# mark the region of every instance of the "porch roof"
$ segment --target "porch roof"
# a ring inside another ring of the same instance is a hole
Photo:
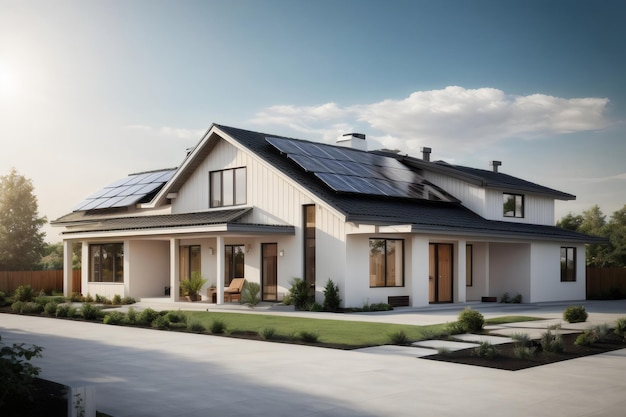
[[[253,209],[249,207],[236,209],[175,214],[105,218],[95,218],[91,219],[86,214],[79,220],[74,217],[66,220],[68,228],[63,234],[72,234],[90,232],[135,231],[147,230],[154,231],[161,229],[165,232],[169,230],[192,227],[211,226],[225,226],[223,231],[284,233],[291,234],[295,233],[295,227],[288,225],[268,225],[245,223],[240,221],[245,214]],[[63,220],[59,219],[54,223],[63,225]]]

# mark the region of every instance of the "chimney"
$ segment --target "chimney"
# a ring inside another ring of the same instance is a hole
[[[490,161],[490,165],[492,168],[494,170],[492,171],[497,173],[498,171],[498,167],[502,165],[502,163],[501,161],[493,160],[494,161]]]
[[[432,151],[433,150],[429,147],[421,147],[420,149],[422,153],[422,159],[425,161],[430,161],[430,155]]]
[[[367,151],[366,135],[361,133],[347,133],[338,138],[336,144],[340,146],[360,150]]]

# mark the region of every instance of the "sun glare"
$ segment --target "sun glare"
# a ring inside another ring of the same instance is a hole
[[[5,66],[0,66],[0,99],[9,99],[15,96],[19,92],[21,83],[20,78],[17,72],[13,71],[9,68],[3,67]]]

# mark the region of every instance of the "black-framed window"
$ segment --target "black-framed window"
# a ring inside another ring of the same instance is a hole
[[[246,178],[246,167],[216,171],[209,172],[210,194],[210,207],[221,207],[246,204],[247,197]]]
[[[201,245],[192,245],[186,246],[180,246],[180,279],[190,279],[194,272],[201,273]]]
[[[511,194],[503,193],[503,216],[507,217],[524,218],[524,196],[517,194]]]
[[[576,247],[561,247],[560,252],[560,277],[561,282],[576,282]]]
[[[404,286],[404,240],[400,239],[391,239],[369,238],[370,260],[370,287],[400,287]]]
[[[114,282],[118,283],[124,281],[124,252],[123,243],[109,243],[105,244],[89,244],[89,282]]]
[[[244,278],[245,254],[245,245],[225,245],[225,263],[224,267],[225,277],[225,284],[227,287],[234,278]]]
[[[304,247],[304,278],[307,283],[314,286],[316,281],[316,205],[304,205],[303,210]]]
[[[466,245],[466,286],[469,287],[473,286],[473,246],[471,245]]]

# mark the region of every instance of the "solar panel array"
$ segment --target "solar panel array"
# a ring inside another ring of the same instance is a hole
[[[116,208],[125,207],[139,203],[144,198],[160,189],[175,173],[175,169],[164,170],[148,172],[136,174],[132,174],[107,186],[88,197],[73,209],[73,211],[83,211],[99,209]]]
[[[434,199],[432,192],[434,187],[410,168],[393,158],[353,149],[292,139],[272,137],[267,137],[266,141],[306,171],[312,173],[334,191],[340,192],[395,197],[422,199]]]

